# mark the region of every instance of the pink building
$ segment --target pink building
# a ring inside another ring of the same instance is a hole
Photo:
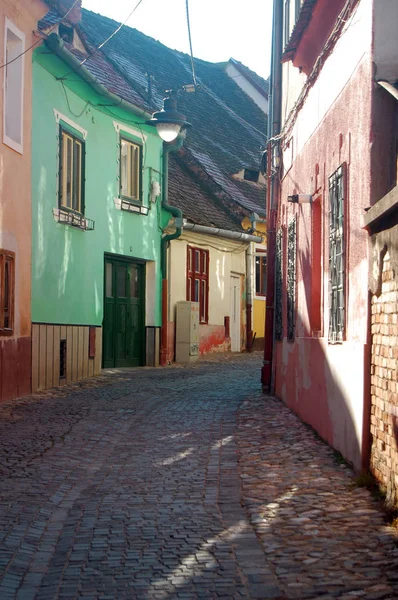
[[[271,263],[271,243],[275,254],[275,289],[272,295],[269,287],[265,359],[262,377],[264,389],[270,389],[358,469],[368,465],[370,440],[370,319],[368,285],[368,234],[362,227],[365,210],[396,184],[391,180],[389,149],[392,141],[391,122],[384,121],[385,110],[391,111],[392,99],[375,83],[374,56],[376,39],[373,0],[274,0],[274,59],[271,106],[274,138],[269,144],[269,174],[270,188],[268,249]],[[273,328],[270,314],[273,308],[275,315]],[[272,287],[272,269],[269,281]]]
[[[0,401],[5,401],[30,392],[31,351],[31,322],[30,313],[31,291],[31,89],[32,85],[31,72],[32,57],[29,48],[40,41],[34,34],[39,19],[43,17],[48,8],[42,0],[4,0],[0,4],[0,60],[3,91],[0,95],[0,304]]]

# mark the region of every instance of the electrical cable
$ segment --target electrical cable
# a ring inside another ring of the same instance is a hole
[[[127,17],[118,26],[99,46],[94,48],[94,50],[89,53],[79,64],[79,67],[83,65],[93,56],[100,50],[118,33],[127,22],[142,2],[144,0],[138,0],[134,7]],[[71,70],[65,74],[58,79],[66,79],[70,74],[74,72],[74,70]]]
[[[187,25],[189,42],[190,52],[191,67],[192,73],[192,78],[195,89],[197,86],[197,82],[195,72],[194,60],[192,47],[191,30],[190,26],[189,5],[189,0],[186,0],[186,13]]]
[[[70,112],[75,118],[80,118],[84,113],[88,107],[88,106],[93,104],[89,101],[87,101],[84,107],[80,113],[76,114],[72,109],[70,105],[69,99],[67,95],[67,91],[63,80],[61,80],[61,84],[64,92],[67,105]]]
[[[40,39],[35,42],[30,46],[23,52],[11,60],[6,62],[2,65],[0,65],[0,69],[3,69],[17,60],[34,48],[40,44],[44,40],[40,38]],[[55,24],[48,30],[47,35],[56,29],[63,20],[68,16],[77,4],[78,4],[79,0],[75,0],[74,4],[70,8],[56,24]]]

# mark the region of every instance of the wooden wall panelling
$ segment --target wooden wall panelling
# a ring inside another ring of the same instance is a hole
[[[84,353],[85,355],[84,348],[84,331],[85,327],[79,327],[78,330],[78,378],[79,380],[83,378],[83,373]]]
[[[89,358],[89,327],[85,327],[83,333],[84,337],[83,344],[83,378],[87,378],[89,375],[89,368],[88,364]]]
[[[54,326],[53,355],[53,386],[59,386],[60,382],[59,374],[60,368],[60,334],[61,326]]]
[[[77,380],[78,370],[78,329],[80,329],[76,326],[72,326],[73,333],[73,337],[72,335],[73,340],[72,355],[72,374],[71,378],[73,382]]]
[[[46,388],[46,357],[47,335],[47,329],[46,325],[40,325],[39,328],[40,332],[39,333],[39,382],[38,389],[42,390]]]
[[[97,328],[96,333],[96,355],[94,359],[94,374],[100,374],[101,372],[102,360],[102,328]]]
[[[47,331],[46,342],[46,351],[45,355],[46,365],[46,389],[53,387],[53,379],[54,345],[54,327],[49,325],[45,327]]]
[[[67,326],[67,366],[66,381],[67,383],[71,383],[72,379],[72,373],[73,369],[72,368],[73,346],[73,327],[71,326]]]
[[[33,324],[32,327],[32,392],[38,391],[39,387],[39,338],[40,330],[38,325]]]

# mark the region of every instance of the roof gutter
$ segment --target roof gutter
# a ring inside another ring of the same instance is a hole
[[[77,74],[98,93],[106,98],[115,104],[115,107],[119,107],[132,114],[141,116],[146,119],[151,117],[150,113],[123,99],[111,92],[102,84],[80,63],[78,59],[69,52],[65,47],[63,41],[56,33],[51,33],[47,38],[45,44]]]
[[[398,90],[395,86],[388,82],[383,80],[380,80],[376,82],[387,91],[397,100],[398,100]]]
[[[220,237],[227,239],[236,240],[249,243],[250,242],[260,243],[263,241],[262,237],[242,232],[238,232],[232,231],[200,225],[192,223],[188,223],[184,218],[183,225],[183,229],[213,236]]]

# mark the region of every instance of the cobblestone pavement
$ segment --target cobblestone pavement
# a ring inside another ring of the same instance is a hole
[[[124,599],[219,598],[366,598],[398,598],[398,555],[392,531],[384,525],[382,513],[366,491],[352,487],[352,472],[335,464],[333,452],[279,402],[261,395],[259,383],[260,357],[256,355],[224,358],[186,368],[125,370],[77,385],[0,406],[0,438],[2,446],[0,469],[0,600],[50,600],[60,598]]]

